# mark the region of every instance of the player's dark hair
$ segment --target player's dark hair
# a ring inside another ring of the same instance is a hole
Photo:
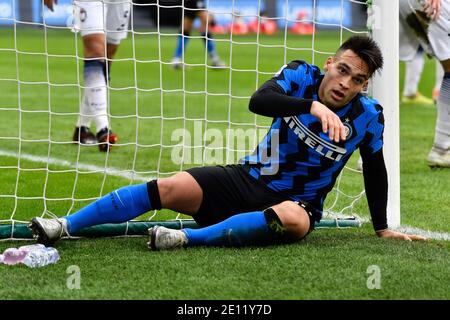
[[[383,58],[382,53],[377,43],[372,39],[366,36],[357,35],[351,37],[344,42],[336,52],[336,56],[348,49],[352,50],[356,54],[367,64],[369,71],[369,76],[372,76],[375,71],[382,69],[383,65]]]

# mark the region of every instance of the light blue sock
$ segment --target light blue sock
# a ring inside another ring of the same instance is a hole
[[[257,245],[266,245],[275,243],[279,238],[277,233],[278,229],[270,228],[264,212],[260,211],[255,211],[236,215],[214,225],[198,229],[183,229],[187,236],[188,240],[187,246],[233,246],[237,247]]]
[[[108,194],[71,215],[65,217],[68,223],[68,229],[69,233],[74,233],[86,227],[106,223],[119,223],[128,221],[152,209],[147,189],[147,183],[134,185],[123,187]]]
[[[179,58],[181,59],[183,52],[183,50],[186,50],[186,47],[189,39],[187,36],[179,35],[178,38],[177,46],[175,52],[174,57]]]

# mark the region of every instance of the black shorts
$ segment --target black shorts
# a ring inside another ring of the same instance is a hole
[[[198,13],[205,9],[205,3],[204,1],[194,0],[185,0],[184,3],[184,16],[186,16],[192,19],[194,19],[197,17]]]
[[[291,199],[269,188],[262,182],[257,180],[247,173],[242,165],[228,165],[226,166],[220,166],[198,167],[186,170],[199,184],[203,191],[203,199],[200,207],[197,213],[193,215],[194,220],[201,226],[206,226],[214,224],[240,213],[264,210],[272,206]],[[306,202],[302,201],[298,203],[308,214],[310,218],[310,231],[313,230],[315,221],[319,221],[322,213]]]

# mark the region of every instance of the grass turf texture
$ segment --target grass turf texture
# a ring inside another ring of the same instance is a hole
[[[15,48],[13,33],[7,29],[0,29],[0,83],[2,98],[0,109],[1,149],[76,162],[142,172],[155,176],[167,176],[181,168],[170,160],[171,147],[161,149],[160,144],[172,146],[171,133],[176,128],[193,128],[193,119],[209,119],[208,128],[227,129],[229,119],[233,120],[232,128],[248,129],[250,124],[268,125],[271,120],[251,114],[247,108],[248,96],[285,62],[293,59],[312,60],[310,51],[257,46],[255,36],[233,37],[233,47],[227,42],[216,42],[219,53],[234,69],[245,70],[258,69],[261,73],[225,69],[220,71],[192,65],[184,74],[159,61],[169,62],[175,45],[175,36],[138,35],[123,42],[117,57],[125,60],[113,62],[110,109],[113,128],[120,136],[120,143],[109,156],[98,152],[96,147],[80,147],[72,145],[70,141],[80,99],[78,83],[82,73],[82,62],[71,55],[82,56],[80,44],[69,31],[49,31],[46,42],[43,31],[18,28],[17,33],[17,49],[22,53],[6,50]],[[62,259],[58,264],[41,269],[30,270],[23,266],[10,267],[1,265],[0,299],[120,299],[448,299],[450,244],[446,242],[411,243],[376,239],[370,225],[359,229],[345,230],[317,230],[304,242],[287,246],[242,249],[202,248],[169,252],[147,252],[145,238],[93,239],[60,242],[58,246]],[[0,198],[0,219],[27,220],[42,213],[45,208],[60,215],[75,211],[96,198],[131,181],[118,177],[77,171],[73,169],[0,156],[1,194],[9,196]],[[450,170],[430,170],[426,165],[425,159],[433,140],[436,111],[432,106],[401,106],[401,186],[402,224],[435,231],[450,232]],[[311,37],[277,36],[259,38],[260,44],[286,45],[290,48],[311,47]],[[339,45],[336,34],[319,31],[316,35],[316,50],[331,52]],[[204,64],[204,47],[201,40],[191,39],[187,52],[187,63]],[[378,264],[381,271],[381,290],[367,290],[367,267]],[[81,290],[68,290],[66,268],[75,264],[81,269]],[[421,87],[425,94],[429,94],[434,81],[434,66],[427,61]],[[349,174],[344,180],[345,187],[356,193],[363,188],[361,176]],[[68,55],[63,57],[24,54],[27,52],[45,52],[45,42],[49,54]],[[0,242],[0,251],[12,246],[19,246],[24,242]],[[356,210],[367,215],[366,201],[356,204]],[[321,67],[326,55],[315,54],[315,63]],[[174,217],[173,213],[163,212],[158,218]]]

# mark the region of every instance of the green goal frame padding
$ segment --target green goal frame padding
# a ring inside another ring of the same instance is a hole
[[[143,236],[148,234],[148,228],[158,225],[173,229],[190,228],[195,229],[199,227],[195,221],[190,219],[186,219],[184,220],[154,221],[131,221],[126,223],[112,224],[103,224],[86,228],[85,228],[74,234],[70,235],[74,237],[103,237],[126,236]],[[32,234],[26,223],[0,224],[0,239],[32,239]],[[337,228],[360,227],[362,224],[360,220],[352,218],[343,219],[323,220],[320,222],[315,224],[315,228]]]

